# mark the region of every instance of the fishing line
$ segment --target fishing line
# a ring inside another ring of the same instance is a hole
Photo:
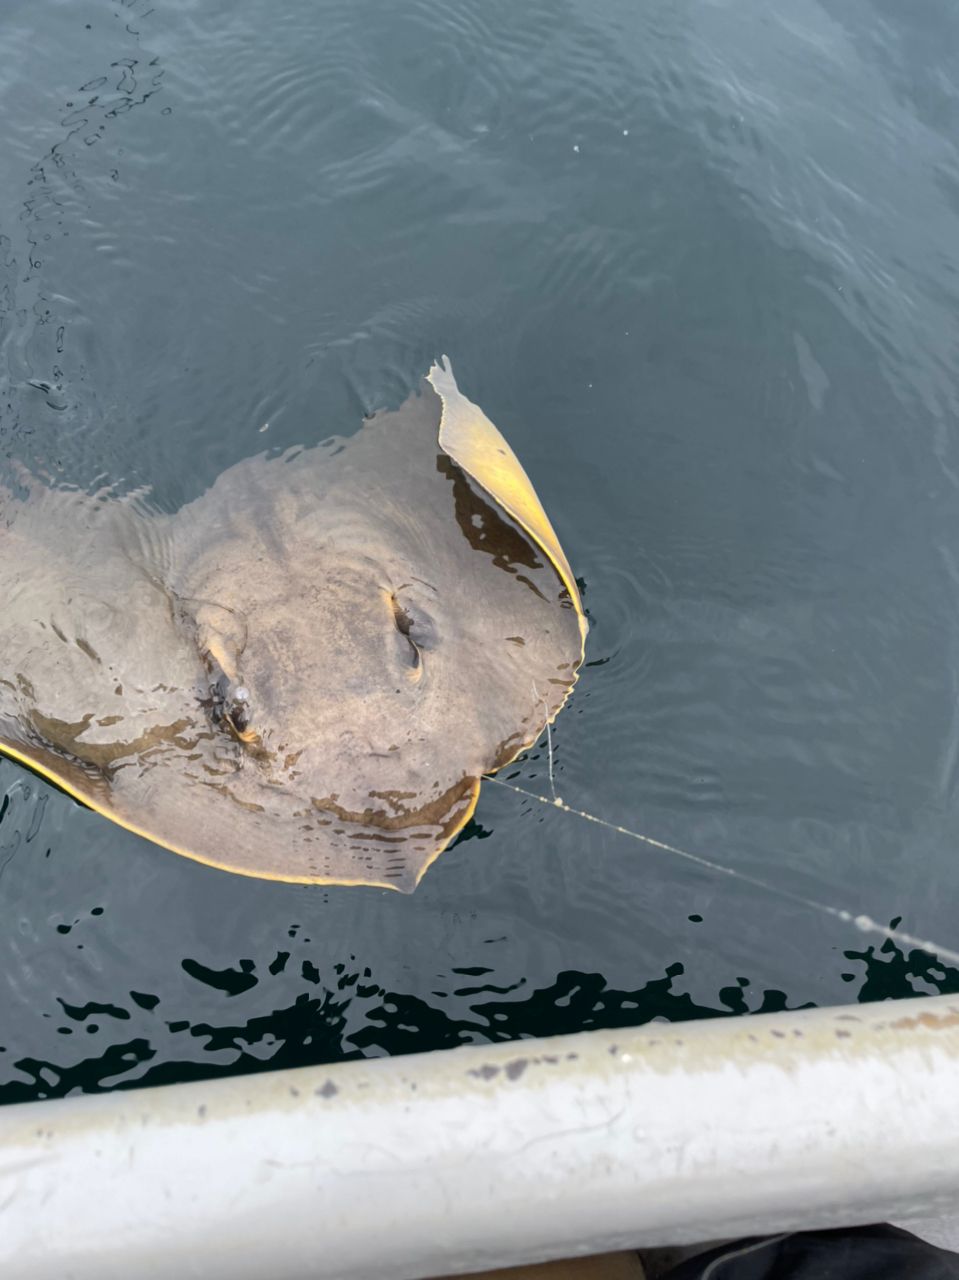
[[[866,915],[835,907],[711,860],[572,806],[558,796],[551,798],[495,776],[485,775],[484,780],[508,789],[529,799],[579,818],[646,845],[650,848],[676,856],[707,870],[744,882],[764,892],[827,915],[846,924],[852,924],[863,933],[879,935],[888,940],[903,943],[930,953],[959,966],[959,953],[929,940],[923,940],[903,930],[883,925]]]

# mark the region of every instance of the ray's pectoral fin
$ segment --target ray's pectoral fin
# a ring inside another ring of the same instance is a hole
[[[576,612],[583,646],[588,628],[575,578],[552,525],[523,467],[502,434],[481,409],[459,391],[447,356],[442,356],[441,363],[432,365],[427,378],[443,404],[439,433],[439,447],[514,520],[526,534],[545,554],[555,569]]]

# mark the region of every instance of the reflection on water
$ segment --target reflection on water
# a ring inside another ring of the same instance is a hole
[[[584,674],[551,742],[555,788],[571,806],[691,851],[791,894],[856,911],[954,949],[959,787],[959,18],[953,5],[895,6],[883,0],[772,0],[761,12],[726,1],[692,7],[417,0],[393,10],[373,0],[109,1],[95,5],[7,0],[2,17],[0,200],[0,482],[16,485],[18,462],[81,486],[148,487],[162,510],[177,510],[241,457],[319,441],[405,396],[435,354],[450,352],[462,387],[502,428],[532,477],[583,588],[592,626]],[[870,945],[847,923],[671,857],[501,788],[486,787],[474,820],[410,899],[374,892],[263,886],[186,864],[104,823],[10,764],[0,764],[0,1086],[6,1099],[602,1025],[955,990],[956,972],[923,951]],[[544,742],[517,764],[517,784],[550,795]]]
[[[167,1008],[156,995],[131,990],[120,1005],[90,1001],[76,1007],[60,999],[56,1030],[60,1036],[88,1036],[88,1056],[70,1056],[70,1066],[29,1056],[11,1057],[13,1046],[2,1046],[10,1068],[9,1083],[0,1085],[0,1103],[63,1096],[75,1090],[94,1092],[118,1086],[149,1085],[261,1070],[304,1066],[373,1055],[397,1054],[585,1030],[633,1026],[655,1020],[675,1021],[810,1007],[812,1002],[793,1004],[783,990],[759,986],[747,976],[734,976],[704,1005],[681,989],[685,966],[677,961],[633,991],[612,987],[601,974],[562,970],[548,983],[529,989],[524,979],[507,988],[495,984],[495,970],[483,965],[453,967],[428,999],[382,986],[368,967],[359,968],[353,955],[322,973],[310,959],[310,942],[295,924],[288,929],[288,943],[261,970],[251,958],[240,959],[231,967],[216,971],[186,957],[180,964],[184,973],[207,989],[204,1002],[216,1011],[212,1019],[190,1020],[187,1008]],[[880,1000],[959,992],[959,969],[941,965],[935,956],[916,949],[906,953],[889,940],[880,947],[845,951],[842,979],[850,985],[849,999]],[[263,1013],[247,1016],[241,996],[257,987]],[[102,1053],[89,1052],[101,1038],[110,1042]],[[130,1034],[133,1015],[139,1035]]]

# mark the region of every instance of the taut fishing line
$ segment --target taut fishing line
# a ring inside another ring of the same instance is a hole
[[[959,966],[959,952],[929,940],[921,939],[903,930],[883,925],[866,915],[830,905],[711,860],[663,841],[610,821],[571,805],[556,794],[553,769],[552,739],[547,725],[549,756],[549,776],[552,798],[492,775],[486,775],[485,780],[546,806],[574,816],[641,843],[652,849],[678,857],[708,871],[741,881],[767,893],[829,916],[846,924],[852,924],[862,933],[875,935],[932,953],[940,959]]]

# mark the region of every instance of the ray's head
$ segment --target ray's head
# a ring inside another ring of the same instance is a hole
[[[444,601],[441,592],[422,583],[400,581],[389,548],[369,546],[364,555],[350,555],[344,548],[303,546],[295,556],[244,570],[242,595],[233,593],[230,583],[241,580],[229,565],[230,553],[222,548],[216,573],[204,586],[224,604],[198,609],[198,648],[209,689],[206,703],[213,723],[245,747],[263,775],[274,782],[297,783],[311,801],[327,795],[389,790],[401,775],[397,761],[419,788],[425,784],[419,774],[436,754],[432,738],[443,710],[455,711],[462,675],[443,641]],[[247,548],[239,543],[234,550],[238,559],[246,559]]]

